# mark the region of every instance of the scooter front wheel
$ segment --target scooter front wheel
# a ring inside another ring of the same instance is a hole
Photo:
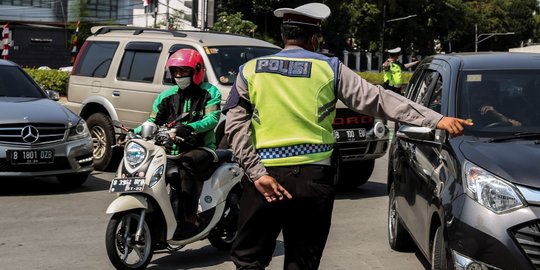
[[[109,259],[116,269],[129,270],[145,269],[152,259],[154,248],[152,241],[151,232],[145,220],[143,222],[143,227],[140,238],[136,240],[136,235],[139,222],[141,215],[136,212],[121,212],[113,215],[108,224],[106,232],[106,248]]]

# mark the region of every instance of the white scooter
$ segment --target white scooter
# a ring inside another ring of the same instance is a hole
[[[207,238],[213,246],[221,250],[229,249],[236,235],[240,199],[242,192],[240,181],[244,174],[243,170],[233,161],[232,153],[228,150],[216,150],[216,156],[214,161],[215,169],[210,178],[204,181],[200,198],[197,216],[199,223],[199,228],[191,238],[172,240],[177,226],[177,221],[170,200],[170,188],[167,184],[167,156],[163,147],[170,138],[171,124],[158,127],[151,123],[145,123],[140,137],[128,132],[123,158],[115,177],[111,182],[110,191],[119,195],[109,206],[105,213],[112,215],[106,230],[106,250],[111,263],[118,269],[145,269],[152,259],[154,251],[166,249],[172,252],[180,250],[185,245]],[[114,122],[115,126],[127,131],[120,123]],[[175,121],[182,121],[182,117]]]

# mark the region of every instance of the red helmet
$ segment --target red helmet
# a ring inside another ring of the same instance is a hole
[[[204,75],[204,66],[202,57],[198,51],[191,49],[180,49],[171,55],[167,61],[166,66],[169,70],[173,67],[188,67],[192,68],[194,72],[192,79],[193,83],[198,85],[202,82]]]

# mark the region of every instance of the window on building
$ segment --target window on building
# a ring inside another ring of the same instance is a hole
[[[118,0],[88,0],[87,4],[87,8],[88,16],[100,19],[112,20],[116,20],[118,16],[117,17],[118,5]]]

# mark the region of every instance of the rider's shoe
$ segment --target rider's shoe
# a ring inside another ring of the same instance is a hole
[[[185,222],[180,225],[177,228],[173,236],[173,240],[177,240],[186,239],[193,236],[197,233],[198,233],[199,227],[198,225],[190,222]]]

